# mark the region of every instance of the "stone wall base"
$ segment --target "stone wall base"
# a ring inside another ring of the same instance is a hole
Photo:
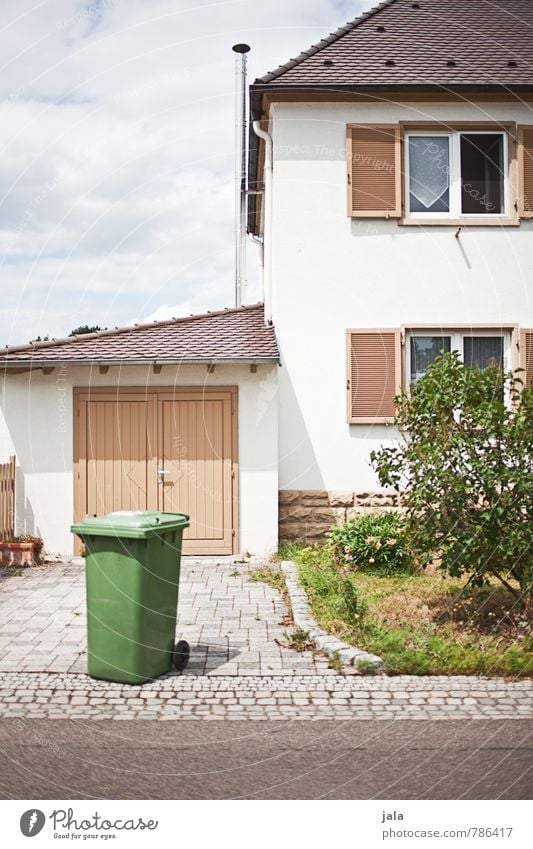
[[[366,491],[281,490],[279,494],[279,541],[303,541],[309,544],[324,542],[325,535],[333,525],[341,525],[355,516],[365,513],[376,512],[395,511],[399,509],[399,497],[397,493],[386,491],[371,492]]]

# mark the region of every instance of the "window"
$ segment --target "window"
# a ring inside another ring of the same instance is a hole
[[[409,157],[409,208],[412,213],[450,213],[450,138],[446,136],[410,136],[408,141]]]
[[[409,386],[413,386],[418,378],[424,374],[427,369],[436,359],[439,355],[450,352],[451,348],[451,336],[438,336],[412,335],[410,338],[410,363]]]
[[[480,336],[474,337],[470,336],[463,339],[463,358],[465,365],[472,367],[476,367],[483,371],[491,364],[503,369],[505,364],[504,359],[504,340],[502,336],[498,337],[490,337]]]
[[[468,134],[460,134],[461,188],[461,210],[463,214],[501,214],[504,209],[504,191],[503,134]]]
[[[412,387],[439,355],[457,350],[466,366],[478,368],[483,371],[491,364],[506,370],[510,367],[511,332],[482,330],[478,332],[466,331],[453,331],[432,335],[422,330],[409,332],[406,358],[406,385]]]
[[[507,136],[502,132],[468,131],[470,132],[407,133],[406,168],[407,201],[406,206],[411,217],[438,218],[447,217],[505,215],[507,207],[506,199],[507,183],[505,163],[507,159]]]

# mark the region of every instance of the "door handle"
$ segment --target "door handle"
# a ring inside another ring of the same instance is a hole
[[[160,466],[158,466],[157,469],[157,480],[158,484],[164,484],[164,475],[168,474],[168,470],[167,470]]]

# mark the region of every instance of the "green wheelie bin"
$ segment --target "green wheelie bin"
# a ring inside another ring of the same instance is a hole
[[[180,670],[184,669],[189,659],[189,646],[183,639],[175,645],[177,605],[183,530],[190,524],[187,515],[141,511],[117,511],[101,516],[87,516],[82,522],[71,526],[71,530],[80,537],[85,547],[87,604],[88,672],[91,677],[122,683],[137,684],[148,681],[169,671],[173,663]]]

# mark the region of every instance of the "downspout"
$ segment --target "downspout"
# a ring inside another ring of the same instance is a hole
[[[259,246],[259,272],[260,294],[260,301],[264,302],[265,297],[264,278],[264,243],[263,239],[255,235],[256,234],[248,233],[249,237],[251,241],[255,244]]]
[[[264,183],[264,212],[263,235],[263,286],[265,310],[265,321],[270,324],[272,320],[272,223],[273,201],[273,141],[272,136],[261,128],[260,120],[253,120],[253,129],[256,135],[265,142]]]

